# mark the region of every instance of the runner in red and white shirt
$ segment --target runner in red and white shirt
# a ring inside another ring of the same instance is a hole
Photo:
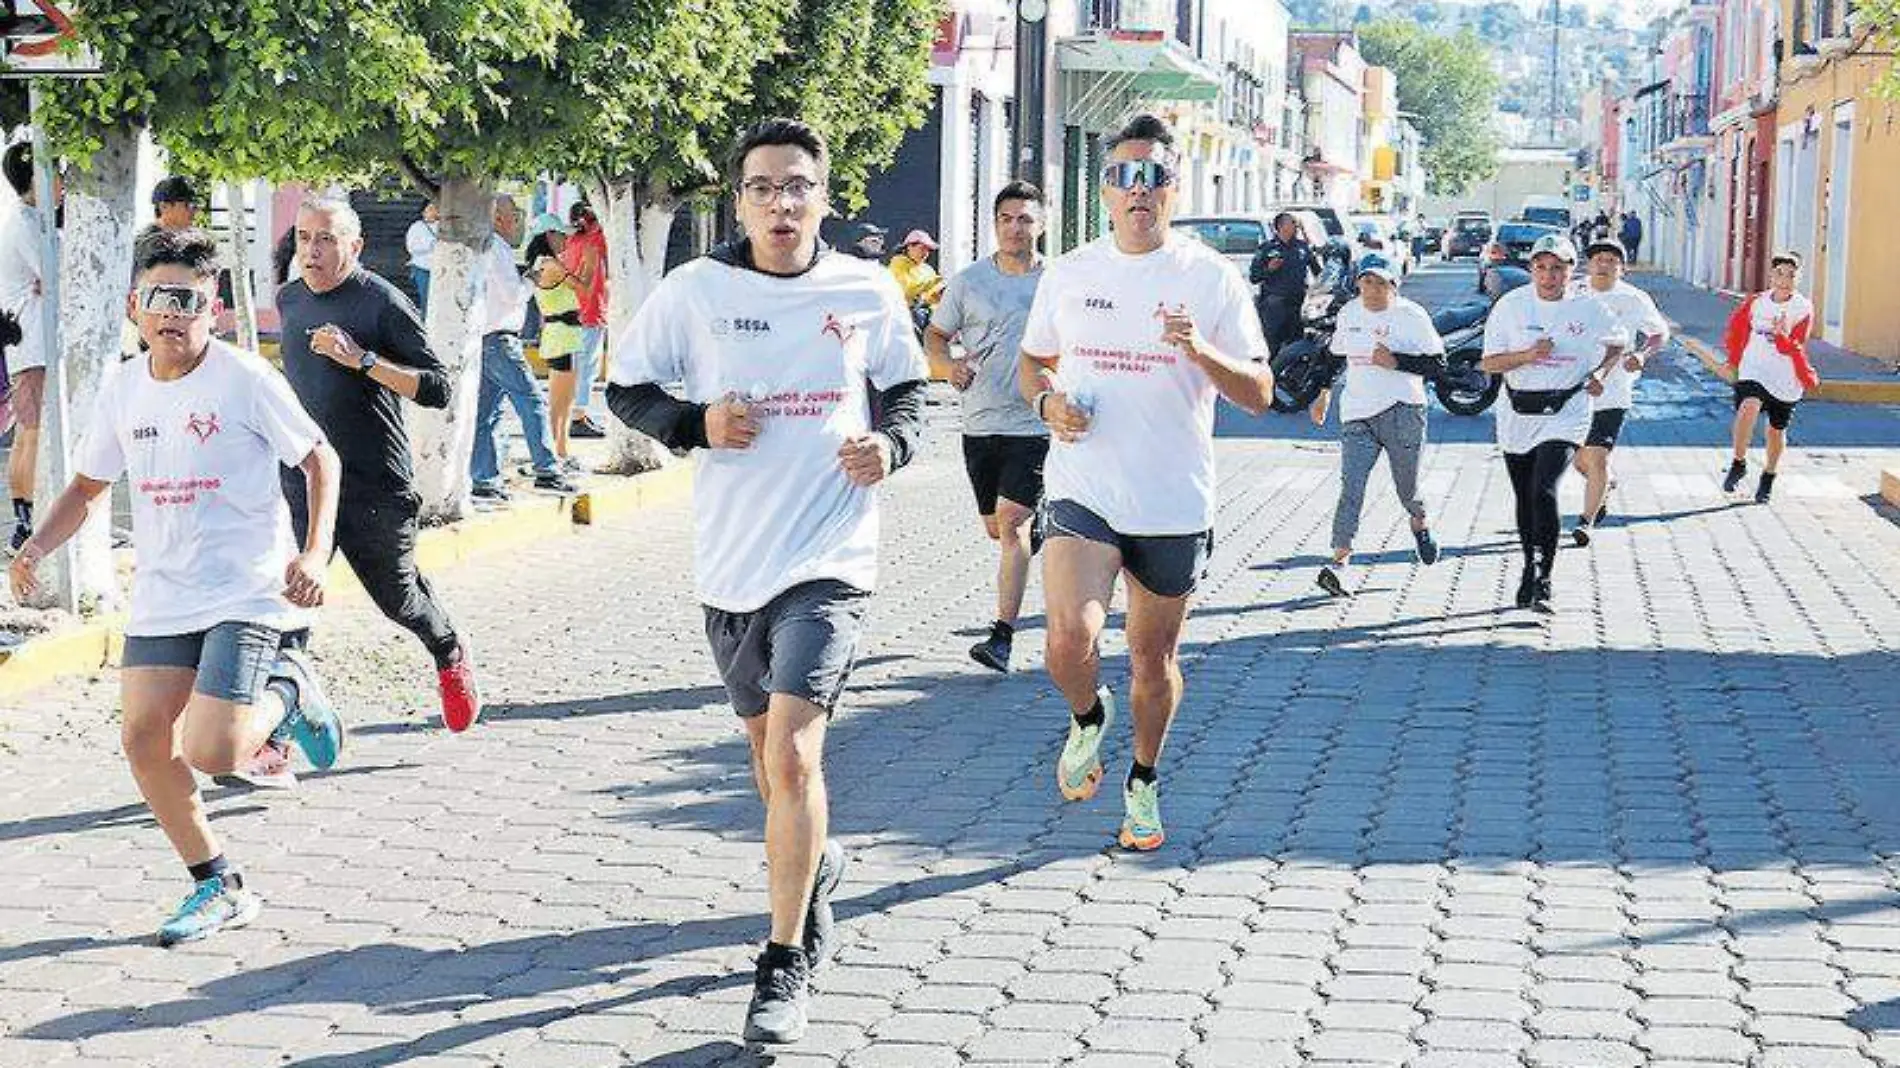
[[[343,725],[325,701],[311,665],[298,649],[284,647],[284,632],[307,625],[306,609],[321,603],[337,510],[341,462],[280,374],[259,356],[212,339],[217,312],[218,246],[203,230],[161,231],[139,245],[133,312],[147,352],[111,370],[98,391],[95,415],[74,458],[77,473],[16,557],[9,576],[17,598],[37,593],[36,563],[74,535],[114,481],[124,475],[131,487],[135,567],[121,673],[124,747],[135,778],[154,816],[194,881],[194,890],[157,934],[161,945],[193,940],[250,922],[261,905],[223,853],[202,808],[193,772],[227,774],[272,738],[296,743],[315,767],[331,767],[345,742]],[[279,476],[280,466],[301,469],[307,489],[309,533],[300,549],[294,545]]]
[[[1819,385],[1820,379],[1806,356],[1806,343],[1812,326],[1813,306],[1807,297],[1795,291],[1802,265],[1799,254],[1786,250],[1771,257],[1770,290],[1747,298],[1732,316],[1726,333],[1727,375],[1734,384],[1735,417],[1732,429],[1733,457],[1723,484],[1724,492],[1734,493],[1747,472],[1746,455],[1759,415],[1767,413],[1766,460],[1754,497],[1758,503],[1769,501],[1794,411],[1806,391]]]
[[[1044,568],[1048,668],[1071,710],[1070,734],[1056,767],[1059,789],[1066,800],[1092,798],[1103,775],[1100,748],[1115,702],[1100,682],[1097,645],[1119,575],[1129,578],[1126,630],[1131,662],[1135,760],[1124,785],[1123,847],[1148,850],[1163,844],[1155,766],[1183,691],[1177,648],[1191,597],[1211,552],[1215,506],[1213,431],[1217,396],[1255,413],[1266,410],[1271,391],[1267,348],[1245,279],[1220,254],[1169,228],[1177,197],[1177,154],[1172,133],[1160,119],[1143,114],[1110,140],[1101,188],[1113,233],[1051,262],[1039,287],[1023,338],[1022,391],[1054,436],[1046,467],[1047,533]]]

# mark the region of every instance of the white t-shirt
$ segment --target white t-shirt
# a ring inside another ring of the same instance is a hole
[[[289,514],[282,495],[279,466],[300,464],[324,438],[281,374],[258,356],[213,339],[204,361],[181,379],[161,382],[151,376],[149,355],[113,367],[99,388],[94,418],[76,456],[76,469],[87,478],[110,482],[124,474],[130,480],[135,567],[128,635],[162,636],[199,632],[224,622],[256,623],[282,630],[304,625],[306,614],[283,598],[286,566],[295,553]]]
[[[1611,290],[1600,292],[1592,288],[1587,278],[1573,284],[1573,291],[1578,295],[1594,299],[1604,304],[1617,323],[1619,340],[1630,351],[1634,351],[1638,335],[1642,335],[1647,345],[1659,344],[1670,336],[1668,323],[1647,292],[1621,279]],[[1633,385],[1641,372],[1631,372],[1624,367],[1624,361],[1619,358],[1603,376],[1604,393],[1593,399],[1593,410],[1627,409],[1633,405]]]
[[[785,590],[817,579],[834,579],[868,592],[876,587],[879,522],[876,491],[851,484],[836,454],[846,438],[871,430],[868,381],[881,391],[928,374],[901,291],[888,271],[875,263],[828,251],[803,276],[778,277],[702,257],[666,276],[614,347],[610,381],[619,385],[682,383],[685,398],[705,405],[732,394],[751,398],[762,429],[748,450],[705,449],[695,478],[696,578],[702,602],[728,612],[754,612]]]
[[[1444,345],[1428,314],[1420,305],[1402,297],[1394,297],[1385,311],[1373,313],[1357,297],[1340,310],[1331,344],[1332,352],[1346,360],[1345,387],[1339,410],[1341,421],[1365,420],[1396,404],[1424,405],[1426,401],[1424,377],[1373,364],[1372,353],[1381,342],[1392,352],[1423,355],[1444,353]]]
[[[1175,346],[1162,342],[1162,311],[1184,305],[1207,342],[1229,358],[1265,361],[1267,349],[1246,281],[1224,257],[1193,238],[1174,231],[1160,250],[1136,256],[1119,251],[1111,234],[1065,254],[1049,264],[1037,293],[1022,340],[1023,351],[1041,357],[1059,356],[1058,379],[1066,392],[1089,394],[1095,406],[1091,429],[1079,443],[1053,441],[1046,465],[1046,496],[1074,501],[1101,516],[1116,532],[1126,535],[1184,535],[1212,529],[1215,509],[1215,476],[1212,437],[1217,393],[1211,379]]]
[[[517,262],[514,250],[499,234],[491,234],[480,264],[483,282],[480,324],[483,334],[498,332],[519,333],[525,324],[527,304],[534,294],[534,284],[523,275]]]
[[[1800,400],[1805,392],[1791,359],[1775,347],[1774,338],[1777,328],[1783,333],[1792,334],[1799,323],[1813,315],[1812,303],[1803,295],[1794,292],[1786,303],[1776,303],[1768,291],[1756,296],[1752,309],[1751,332],[1743,354],[1737,378],[1757,382],[1777,399],[1792,403]]]
[[[1551,354],[1542,361],[1507,372],[1504,383],[1512,389],[1540,391],[1567,389],[1578,384],[1602,361],[1605,345],[1616,341],[1617,323],[1603,303],[1567,292],[1561,300],[1542,301],[1530,284],[1506,293],[1495,305],[1486,324],[1483,349],[1486,355],[1530,349],[1539,339],[1548,338],[1555,344]],[[1497,441],[1506,453],[1524,453],[1547,441],[1567,441],[1580,446],[1590,430],[1592,407],[1588,390],[1579,390],[1558,413],[1533,415],[1517,413],[1506,395],[1497,408]]]
[[[15,316],[21,329],[22,340],[6,350],[7,369],[10,374],[45,365],[42,336],[43,299],[39,291],[42,274],[40,221],[36,207],[18,202],[0,225],[0,308]]]
[[[419,218],[410,225],[405,236],[405,244],[409,257],[409,266],[427,271],[431,269],[433,251],[438,239],[436,227],[424,220]]]

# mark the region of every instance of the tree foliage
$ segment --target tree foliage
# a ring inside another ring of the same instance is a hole
[[[1430,192],[1453,196],[1496,171],[1498,141],[1490,123],[1498,104],[1499,82],[1486,47],[1469,29],[1454,35],[1435,34],[1408,20],[1380,19],[1359,28],[1360,48],[1367,62],[1394,70],[1400,109],[1414,114],[1420,131],[1423,161],[1430,175]]]
[[[1887,69],[1878,86],[1878,91],[1889,100],[1900,100],[1900,61],[1893,57],[1900,48],[1900,0],[1863,0],[1855,5],[1858,21],[1872,28],[1869,39],[1872,43],[1871,51],[1887,52]]]

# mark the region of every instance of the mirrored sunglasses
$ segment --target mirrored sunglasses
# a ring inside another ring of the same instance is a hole
[[[1167,165],[1152,159],[1114,162],[1105,165],[1102,176],[1103,183],[1116,189],[1130,189],[1137,185],[1153,190],[1171,185],[1175,174]]]
[[[139,289],[139,306],[143,312],[155,314],[190,317],[195,317],[209,311],[213,299],[200,289],[190,286],[163,284],[150,284]]]

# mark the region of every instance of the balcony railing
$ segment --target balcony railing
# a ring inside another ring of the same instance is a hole
[[[1661,141],[1667,143],[1680,139],[1711,136],[1708,98],[1701,94],[1679,96],[1665,113]]]
[[[1142,32],[1160,31],[1172,36],[1176,31],[1177,14],[1173,0],[1091,0],[1089,10],[1090,28]]]

